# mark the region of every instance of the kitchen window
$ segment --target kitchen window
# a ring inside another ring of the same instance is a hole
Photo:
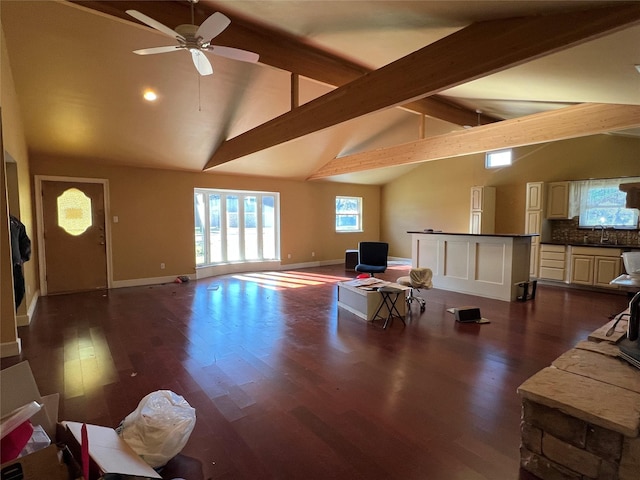
[[[580,208],[579,227],[587,227],[604,226],[608,227],[634,229],[638,227],[638,209],[626,208],[626,193],[618,189],[621,183],[639,182],[640,178],[633,178],[602,179],[573,182],[574,194],[580,202]]]

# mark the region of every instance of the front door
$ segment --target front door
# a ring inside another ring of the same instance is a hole
[[[107,288],[107,275],[104,198],[104,191],[102,183],[90,183],[67,181],[42,181],[42,208],[44,231],[44,246],[47,294],[55,294]]]

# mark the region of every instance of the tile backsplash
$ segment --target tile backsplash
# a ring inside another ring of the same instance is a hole
[[[588,243],[599,243],[601,236],[601,229],[581,228],[578,227],[578,216],[573,219],[569,220],[550,220],[549,223],[551,241],[554,242],[571,244]],[[611,244],[640,246],[640,231],[636,229],[634,230],[621,230],[607,229],[604,237],[609,239],[607,243]]]

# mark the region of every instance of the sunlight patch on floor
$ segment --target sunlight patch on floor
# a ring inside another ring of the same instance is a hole
[[[264,288],[275,290],[280,290],[292,288],[300,288],[310,286],[315,286],[349,280],[349,278],[330,275],[325,275],[314,273],[309,273],[290,271],[279,272],[273,271],[271,272],[263,272],[233,275],[232,278],[239,280],[255,283]]]

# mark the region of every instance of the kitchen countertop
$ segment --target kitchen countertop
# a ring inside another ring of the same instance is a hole
[[[466,236],[489,237],[504,237],[513,238],[532,237],[539,236],[539,234],[474,234],[470,233],[450,232],[443,232],[437,230],[433,231],[423,230],[425,231],[407,231],[407,233],[412,234],[419,234],[442,235],[462,235]]]
[[[560,245],[578,247],[587,247],[610,248],[616,248],[624,250],[627,249],[640,249],[640,244],[630,245],[620,244],[596,243],[570,242],[545,241],[547,242],[541,242],[541,244],[556,245]]]

